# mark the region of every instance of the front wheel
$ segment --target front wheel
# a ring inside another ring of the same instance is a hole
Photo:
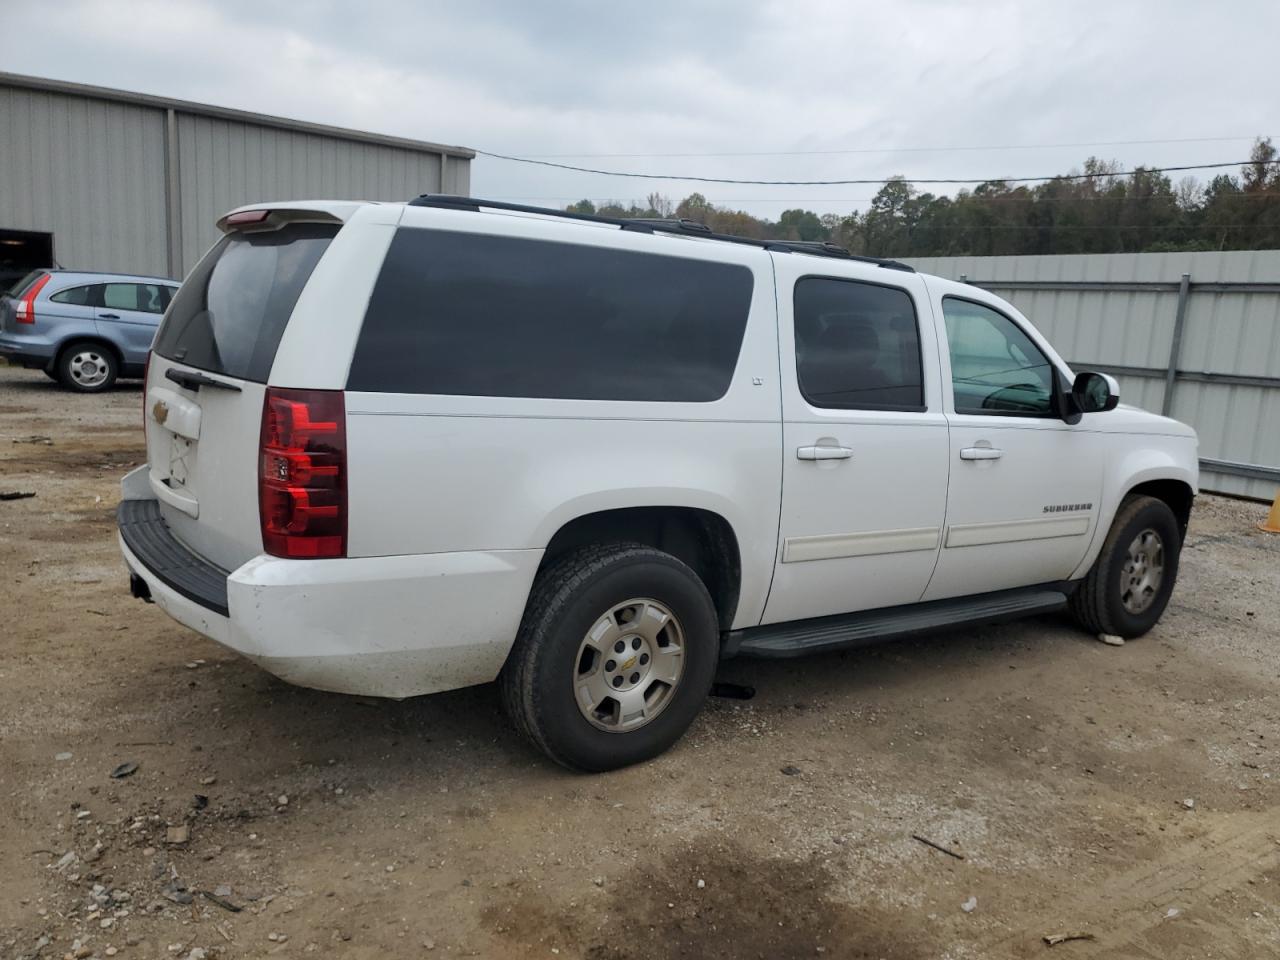
[[[719,657],[717,614],[705,585],[687,565],[670,555],[637,543],[588,547],[560,558],[538,576],[515,644],[499,680],[506,711],[520,731],[553,760],[574,770],[603,771],[650,759],[672,746],[690,725],[708,695]]]
[[[1081,625],[1092,632],[1116,635],[1127,639],[1140,636],[1150,630],[1160,618],[1169,601],[1177,574],[1182,538],[1178,523],[1170,507],[1161,500],[1146,496],[1135,496],[1123,502],[1094,565],[1071,598],[1071,610]]]

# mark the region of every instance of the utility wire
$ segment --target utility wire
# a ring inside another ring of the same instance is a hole
[[[1114,146],[1153,145],[1216,142],[1239,142],[1256,140],[1255,136],[1242,137],[1201,137],[1162,139],[1081,142],[1073,143],[1002,145],[978,145],[933,147],[869,148],[847,149],[717,152],[695,153],[601,153],[529,154],[528,159],[598,159],[713,158],[786,156],[816,156],[911,153],[1026,150]]]
[[[585,199],[599,205],[625,204],[640,205],[647,201],[645,197],[606,196],[586,197],[575,194],[559,196],[489,195],[485,199],[518,202],[575,202]],[[775,203],[779,204],[802,203],[868,203],[874,200],[874,196],[859,197],[797,197],[777,199],[763,198],[717,198],[716,204],[745,203]],[[1147,194],[1134,196],[1077,196],[1065,198],[1065,202],[1073,205],[1077,203],[1130,203],[1150,201],[1178,202],[1178,197],[1167,194]],[[1230,197],[1230,202],[1276,202],[1280,197],[1272,192],[1250,193],[1241,192]],[[984,203],[1017,203],[1030,204],[1039,202],[1026,195],[998,195],[982,197]]]
[[[560,163],[532,158],[507,155],[476,149],[476,154],[502,160],[590,174],[648,180],[670,180],[740,185],[788,186],[864,185],[883,185],[897,181],[915,184],[938,185],[973,185],[987,183],[1023,183],[1056,180],[1083,180],[1125,177],[1141,173],[1164,173],[1239,167],[1259,163],[1266,165],[1280,164],[1280,159],[1261,161],[1246,160],[1230,162],[1156,167],[1125,171],[1014,177],[956,178],[920,178],[898,177],[875,179],[785,180],[763,180],[613,171]]]

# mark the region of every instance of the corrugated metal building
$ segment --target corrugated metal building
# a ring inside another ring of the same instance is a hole
[[[29,268],[57,264],[68,268],[182,277],[217,238],[215,219],[230,208],[258,200],[323,199],[405,200],[425,192],[469,194],[472,150],[343,129],[152,96],[0,72],[0,274],[24,274]]]
[[[979,285],[1009,300],[1030,318],[1074,368],[1111,372],[1121,382],[1121,400],[1190,423],[1199,433],[1203,488],[1208,490],[1271,500],[1280,482],[1280,250],[1089,255],[919,258],[910,261],[918,270]]]

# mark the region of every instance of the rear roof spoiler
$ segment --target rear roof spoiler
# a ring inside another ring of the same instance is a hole
[[[229,211],[216,221],[218,229],[224,233],[239,229],[277,229],[289,222],[314,222],[345,223],[357,210],[372,203],[371,201],[338,201],[319,200],[313,201],[269,202],[248,204]],[[241,225],[231,222],[232,217],[251,213],[264,210],[268,215],[259,220]]]

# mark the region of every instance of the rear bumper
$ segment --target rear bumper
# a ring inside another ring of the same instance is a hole
[[[143,580],[152,600],[178,622],[245,656],[280,678],[298,685],[337,692],[400,698],[492,681],[499,672],[514,639],[542,552],[538,550],[493,551],[327,560],[287,560],[259,555],[232,572],[219,571],[176,540],[163,522],[156,500],[124,501],[120,509],[120,548],[131,574]],[[224,593],[211,581],[222,580]]]
[[[223,617],[229,617],[227,583],[228,571],[221,569],[190,551],[175,538],[162,518],[157,499],[122,500],[117,513],[118,529],[122,547],[157,581],[203,609]]]
[[[57,347],[42,336],[31,336],[8,332],[0,332],[0,356],[12,363],[29,368],[48,368],[54,361]]]

